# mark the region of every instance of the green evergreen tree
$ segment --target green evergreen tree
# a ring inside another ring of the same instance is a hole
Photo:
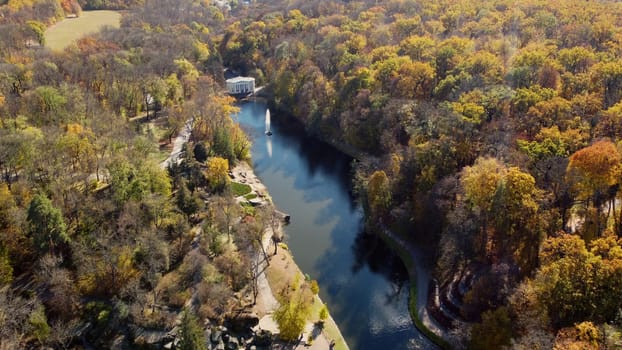
[[[204,333],[200,326],[197,317],[193,313],[188,310],[184,310],[179,331],[180,335],[179,350],[207,350],[206,341],[203,333]]]
[[[179,183],[179,189],[175,196],[175,200],[178,207],[187,217],[189,217],[198,211],[202,203],[201,203],[200,199],[197,194],[192,194],[189,190],[187,186],[187,182],[184,178]]]
[[[32,238],[34,247],[41,253],[50,251],[62,244],[67,244],[70,240],[66,232],[67,228],[60,210],[53,206],[52,202],[44,195],[38,194],[33,197],[28,210],[27,219],[29,226],[29,233]]]
[[[235,163],[235,159],[234,146],[232,140],[231,135],[228,129],[224,127],[218,127],[215,131],[213,136],[212,145],[212,150],[215,155],[227,159],[231,163]]]

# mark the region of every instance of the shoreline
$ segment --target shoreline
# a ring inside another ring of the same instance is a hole
[[[406,267],[408,271],[410,283],[409,300],[409,311],[414,326],[427,338],[434,344],[442,349],[451,349],[452,347],[448,340],[448,330],[443,327],[430,315],[427,307],[427,303],[429,288],[429,276],[422,269],[423,261],[418,261],[421,255],[415,248],[392,232],[388,230],[383,230],[379,235],[398,255]]]
[[[269,269],[277,269],[276,273],[285,275],[293,273],[305,276],[303,272],[296,263],[289,249],[281,247],[278,255],[268,254],[271,258],[268,266],[262,266],[258,279],[259,291],[257,298],[258,302],[255,311],[262,316],[258,327],[278,333],[278,328],[271,318],[271,314],[278,306],[270,279],[267,275]],[[322,350],[329,349],[329,344],[334,341],[334,350],[349,350],[347,343],[329,310],[329,314],[322,332],[316,335],[311,345],[306,342],[308,335],[314,332],[314,315],[307,321],[301,342],[294,349],[312,349]],[[251,165],[247,162],[241,162],[231,169],[233,176],[232,181],[243,183],[249,185],[251,189],[262,201],[262,205],[268,206],[272,209],[276,209],[267,188],[256,175]],[[272,246],[273,229],[269,224],[264,233],[262,241],[264,249],[268,252]],[[277,229],[279,235],[284,236],[285,227],[279,222]],[[314,304],[320,305],[324,304],[319,295],[314,295]],[[284,260],[280,265],[278,260]]]
[[[442,349],[451,349],[452,347],[448,340],[448,330],[440,325],[429,313],[427,302],[429,292],[428,290],[430,281],[428,275],[422,270],[421,261],[417,261],[420,255],[414,248],[391,232],[384,232],[381,236],[384,240],[400,258],[408,270],[410,287],[409,296],[409,312],[414,326],[427,338],[434,344]],[[306,132],[321,141],[333,147],[356,160],[360,160],[371,157],[363,152],[358,152],[352,147],[344,143],[330,138],[326,138],[311,132],[311,134],[303,122],[303,126]],[[293,116],[294,114],[290,111],[277,108],[279,112],[287,113]],[[297,122],[302,123],[298,118],[294,116]]]

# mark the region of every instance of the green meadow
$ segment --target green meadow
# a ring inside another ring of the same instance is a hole
[[[46,38],[46,46],[52,50],[62,50],[78,39],[88,34],[95,33],[105,26],[119,27],[121,16],[119,12],[111,11],[83,11],[80,17],[74,18],[67,18],[48,29],[45,34]]]

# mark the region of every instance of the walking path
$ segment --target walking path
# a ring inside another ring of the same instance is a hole
[[[266,277],[266,263],[263,259],[263,255],[260,252],[257,257],[262,260],[259,268],[258,283],[257,312],[261,317],[258,327],[259,329],[268,330],[275,334],[279,332],[278,326],[272,317],[272,313],[279,305],[270,286]],[[284,344],[278,343],[272,346],[274,349],[323,350],[328,350],[332,339],[328,338],[326,331],[320,332],[313,322],[308,321],[302,336],[302,340],[297,344]],[[257,178],[252,169],[247,163],[242,162],[232,169],[233,178],[237,181],[244,183],[250,186],[253,192],[257,194],[263,205],[272,205],[267,189],[263,183]],[[281,271],[287,274],[297,274],[304,275],[294,261],[289,252],[284,249],[279,249],[279,254],[271,257],[271,268],[277,268],[288,271]],[[272,250],[272,241],[273,231],[269,224],[263,236],[263,246],[266,251]],[[330,315],[325,322],[327,327],[331,327],[337,331],[339,338],[343,339],[336,324]],[[292,263],[288,265],[293,268],[282,268],[282,262],[283,258]],[[314,339],[311,345],[306,344],[309,334],[312,334]],[[315,303],[322,303],[321,299],[315,295]],[[282,226],[279,224],[276,230],[282,230]],[[341,341],[345,345],[345,349],[348,349],[345,341]]]
[[[449,339],[448,330],[437,322],[429,313],[427,306],[429,296],[430,276],[429,271],[423,267],[426,263],[423,258],[423,252],[418,248],[407,242],[392,231],[385,229],[384,234],[404,250],[411,258],[413,266],[409,269],[410,279],[416,283],[417,297],[416,303],[417,309],[417,315],[423,324],[427,329],[443,339]]]
[[[274,334],[279,334],[278,326],[272,318],[272,313],[279,305],[269,284],[266,274],[268,263],[259,251],[256,256],[259,274],[257,278],[258,293],[256,302],[258,314],[264,315],[260,320],[258,328],[270,331]],[[324,332],[318,330],[311,321],[307,321],[302,337],[303,340],[296,344],[288,344],[276,343],[271,347],[275,349],[324,350],[331,349],[331,342]],[[251,167],[245,162],[241,162],[231,170],[234,179],[239,182],[248,184],[264,205],[272,205],[267,189],[263,183],[259,180]],[[173,142],[173,148],[168,158],[159,164],[162,169],[166,169],[171,163],[180,161],[182,147],[189,139],[192,129],[193,119],[189,119]],[[270,224],[264,233],[262,240],[263,247],[267,252],[271,246],[274,233]],[[349,350],[331,315],[325,322],[335,329],[342,341],[340,343],[345,344],[345,349]],[[186,301],[186,306],[193,306],[196,292]],[[302,276],[302,272],[292,259],[294,270]],[[311,333],[314,339],[311,345],[305,343]],[[315,296],[315,302],[323,303],[319,297]],[[282,230],[282,226],[279,224],[277,230]]]
[[[175,139],[173,143],[173,148],[169,157],[160,164],[161,169],[165,169],[173,162],[177,163],[179,161],[181,153],[183,146],[188,140],[190,136],[192,129],[193,119],[189,119],[184,125],[184,126],[178,135]]]
[[[258,291],[256,306],[259,315],[263,315],[258,326],[261,329],[268,330],[275,334],[279,332],[277,323],[272,319],[271,314],[279,305],[266,277],[267,263],[258,251],[257,260],[259,273],[257,281]],[[302,341],[297,344],[274,344],[273,349],[325,350],[330,349],[331,340],[328,339],[325,333],[318,330],[311,321],[307,321],[302,337]],[[267,189],[257,177],[250,166],[246,162],[241,162],[232,170],[233,178],[242,183],[248,184],[261,200],[262,205],[272,205]],[[168,158],[160,164],[161,168],[165,169],[173,162],[179,161],[183,145],[188,141],[191,133],[193,120],[191,119],[185,123],[184,127],[173,142],[173,148]],[[265,250],[268,251],[271,246],[273,233],[272,228],[268,227],[265,232],[262,241]],[[338,338],[343,338],[330,314],[325,322],[330,323],[333,328],[337,330]],[[314,339],[311,345],[305,343],[311,333]],[[296,271],[303,275],[298,266],[294,264]],[[187,301],[191,305],[194,296]],[[319,297],[315,296],[317,302],[322,302]],[[347,350],[347,344],[343,340],[342,342]],[[282,229],[281,225],[278,225],[278,230]]]

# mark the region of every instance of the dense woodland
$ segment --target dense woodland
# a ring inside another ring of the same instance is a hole
[[[265,226],[272,224],[270,213],[250,207],[241,207],[233,200],[228,171],[235,163],[248,158],[249,140],[229,116],[236,110],[233,98],[222,95],[221,76],[210,72],[223,72],[209,32],[224,24],[222,11],[205,3],[170,1],[157,1],[124,15],[122,28],[79,40],[63,52],[53,53],[34,43],[44,44],[42,29],[74,10],[63,11],[62,3],[48,0],[13,2],[1,7],[0,36],[0,222],[0,348],[7,349],[51,347],[56,349],[94,347],[99,349],[148,347],[155,337],[161,346],[175,337],[168,332],[176,329],[180,349],[205,349],[202,326],[205,319],[220,325],[231,311],[245,307],[256,292],[256,259]],[[194,128],[182,163],[165,169],[160,164],[170,152],[168,143],[191,117]]]
[[[429,241],[438,248],[436,276],[442,289],[452,291],[458,281],[468,287],[454,311],[454,319],[470,322],[472,328],[460,322],[454,341],[475,349],[497,349],[504,345],[517,349],[540,348],[613,348],[620,338],[622,295],[622,212],[620,208],[622,113],[622,4],[615,1],[459,1],[394,0],[390,1],[290,1],[276,7],[261,3],[228,26],[218,45],[224,62],[270,85],[276,107],[295,115],[310,132],[357,157],[357,189],[371,229],[401,232],[416,242]]]
[[[259,1],[222,11],[207,1],[150,0],[137,2],[9,0],[0,10],[0,267],[0,337],[4,345],[71,347],[80,339],[104,349],[114,341],[140,343],[135,327],[170,329],[187,299],[199,300],[199,316],[216,319],[235,306],[234,293],[252,285],[251,250],[268,219],[253,210],[230,232],[231,207],[226,173],[227,165],[247,157],[248,142],[228,117],[234,107],[220,92],[224,65],[254,77],[272,93],[275,107],[296,117],[313,134],[357,157],[355,185],[371,230],[393,230],[417,242],[427,242],[437,249],[435,274],[443,291],[462,281],[466,290],[447,325],[456,327],[451,341],[457,348],[488,349],[510,348],[609,349],[619,346],[622,321],[622,214],[619,191],[622,175],[622,4],[615,1],[463,1],[459,0],[315,1]],[[79,8],[132,8],[123,18],[121,28],[83,39],[56,55],[31,43],[44,44],[43,29],[69,13],[78,13]],[[164,158],[156,143],[174,136],[189,117],[194,117],[193,142],[182,165],[163,171],[157,164]],[[156,129],[133,119],[146,114],[163,120]],[[190,244],[198,231],[202,233],[198,249]],[[156,101],[150,112],[148,96]]]

